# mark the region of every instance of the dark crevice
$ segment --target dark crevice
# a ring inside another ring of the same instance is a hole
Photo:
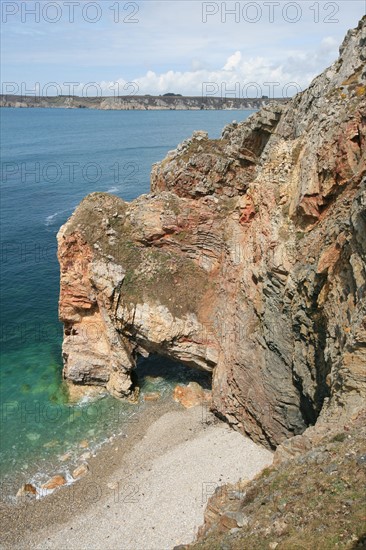
[[[311,342],[315,349],[313,376],[315,377],[315,390],[313,398],[308,395],[303,386],[303,380],[293,370],[293,383],[299,394],[300,402],[300,412],[306,426],[314,425],[319,415],[323,405],[324,399],[330,395],[330,390],[326,381],[331,369],[331,365],[325,360],[324,351],[326,346],[327,326],[327,322],[323,312],[319,306],[317,301],[320,293],[327,281],[327,274],[317,274],[314,278],[314,285],[309,296],[309,294],[304,287],[298,290],[304,293],[311,302],[310,307],[304,310],[304,314],[309,321],[313,335],[312,334]],[[299,322],[297,319],[293,327],[294,333],[301,339],[300,330],[301,324],[305,321]]]
[[[327,377],[331,370],[331,365],[325,360],[324,353],[326,342],[327,325],[324,317],[320,311],[314,317],[314,325],[318,338],[318,344],[316,348],[315,363],[316,361],[316,389],[314,398],[316,415],[318,416],[321,410],[325,398],[330,396],[330,389],[326,382]]]
[[[314,403],[312,399],[304,393],[302,380],[294,374],[293,376],[293,382],[296,389],[298,390],[300,399],[300,412],[306,426],[314,425],[316,421],[318,415],[314,407]]]
[[[325,398],[329,396],[330,394],[329,388],[326,382],[326,379],[331,370],[331,366],[325,359],[324,352],[326,344],[327,326],[327,322],[323,312],[319,307],[317,301],[320,293],[327,281],[327,274],[315,275],[313,296],[312,297],[312,308],[310,312],[310,316],[313,322],[313,326],[316,337],[315,355],[316,375],[316,389],[314,399],[314,404],[316,413],[318,417]]]

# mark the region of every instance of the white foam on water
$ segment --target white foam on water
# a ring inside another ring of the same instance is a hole
[[[48,226],[52,225],[60,215],[73,211],[74,211],[77,205],[76,205],[66,209],[56,212],[46,217],[45,221],[45,225]]]
[[[59,214],[59,212],[57,212],[53,214],[46,217],[45,224],[47,226],[52,225],[52,224],[54,220]]]

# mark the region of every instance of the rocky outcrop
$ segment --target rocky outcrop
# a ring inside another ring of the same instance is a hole
[[[365,321],[366,147],[365,52],[366,18],[347,34],[337,62],[287,105],[273,104],[256,113],[245,122],[226,126],[220,140],[209,140],[205,133],[197,132],[152,169],[151,193],[128,204],[116,197],[95,193],[85,198],[58,235],[61,270],[60,317],[66,327],[63,348],[65,377],[77,384],[102,384],[116,396],[128,396],[131,390],[130,373],[138,354],[157,353],[213,373],[213,409],[233,426],[271,448],[312,426],[320,415],[325,427],[341,414],[355,414],[365,399],[366,331]]]
[[[131,347],[126,339],[121,338],[114,327],[110,315],[111,301],[117,288],[122,283],[124,276],[124,269],[110,261],[107,265],[94,258],[91,248],[78,232],[64,238],[62,230],[59,234],[60,244],[59,254],[62,259],[61,270],[60,318],[64,323],[63,357],[65,366],[64,375],[71,382],[85,384],[104,384],[111,394],[118,396],[126,394],[131,389],[130,371],[134,364],[131,355]]]

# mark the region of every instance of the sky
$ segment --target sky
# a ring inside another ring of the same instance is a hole
[[[303,0],[292,2],[285,0],[257,1],[143,0],[130,1],[110,0],[41,1],[1,0],[1,79],[2,93],[16,93],[22,95],[57,95],[63,92],[86,96],[178,93],[184,95],[238,97],[288,97],[303,89],[321,72],[337,58],[339,47],[348,29],[355,27],[366,11],[366,0],[317,1]]]

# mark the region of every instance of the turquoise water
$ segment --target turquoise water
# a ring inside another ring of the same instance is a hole
[[[89,448],[94,450],[104,441],[123,430],[127,422],[135,421],[140,405],[128,405],[107,397],[101,400],[71,406],[67,403],[61,379],[62,364],[61,357],[62,328],[57,317],[59,270],[56,255],[56,233],[85,195],[94,191],[109,191],[129,201],[149,191],[149,176],[152,163],[159,161],[180,142],[198,129],[207,130],[211,138],[218,138],[225,124],[248,117],[250,111],[170,111],[154,112],[35,109],[1,109],[1,308],[0,312],[2,354],[0,368],[1,425],[1,479],[3,483],[20,476],[26,482],[33,478],[41,480],[54,470],[68,472],[69,461],[60,462],[60,456],[70,451],[71,463],[80,451],[80,442],[87,439]],[[157,390],[168,397],[174,384],[194,378],[205,383],[201,374],[160,358],[153,358],[141,362],[137,373],[142,392]],[[145,378],[149,372],[163,378]]]

